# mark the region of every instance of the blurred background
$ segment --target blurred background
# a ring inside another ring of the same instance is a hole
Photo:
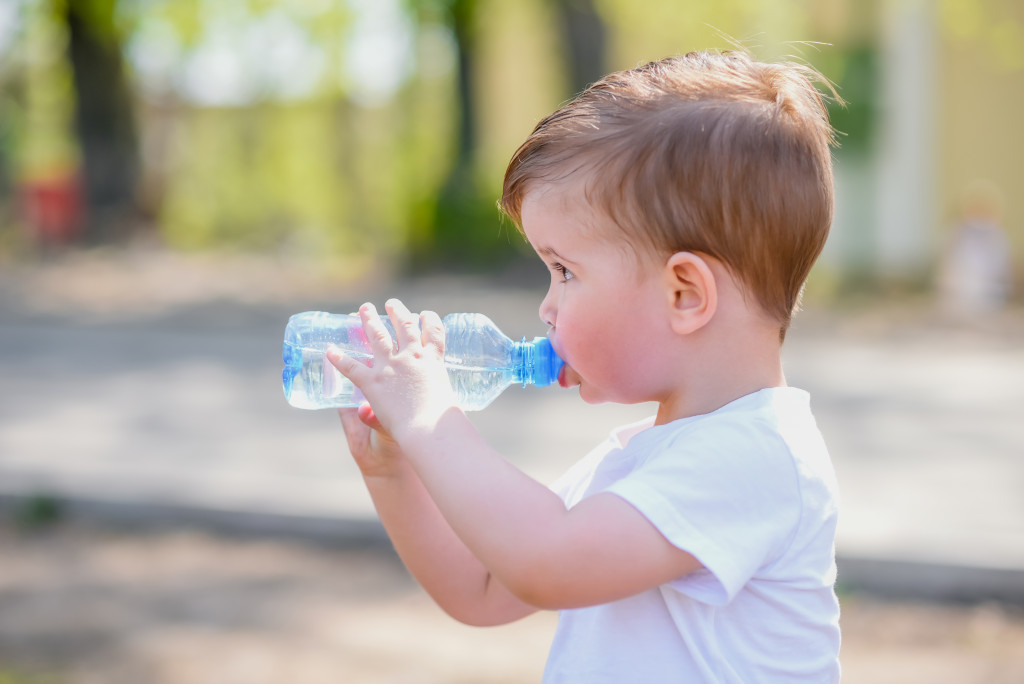
[[[745,46],[763,59],[793,57],[816,67],[835,83],[848,105],[831,109],[842,140],[837,155],[839,202],[835,233],[812,286],[828,294],[882,282],[922,288],[939,282],[944,257],[968,217],[982,217],[1006,231],[1004,250],[1018,269],[1024,257],[1024,210],[1015,192],[1023,180],[1018,157],[1024,138],[1019,122],[1024,90],[1024,9],[1009,0],[923,0],[871,1],[734,0],[713,4],[653,1],[641,8],[620,0],[529,0],[512,4],[482,0],[300,0],[4,0],[0,15],[0,250],[9,259],[70,247],[151,243],[174,250],[246,250],[317,264],[341,259],[350,274],[375,269],[484,268],[522,252],[521,242],[499,223],[495,203],[506,161],[537,120],[605,72],[691,49]]]
[[[0,625],[0,682],[537,682],[553,625],[549,616],[491,633],[456,626],[426,602],[390,556],[332,413],[291,410],[280,396],[280,339],[288,314],[313,308],[342,312],[396,294],[418,309],[487,312],[511,337],[545,334],[536,312],[546,281],[543,268],[495,206],[506,162],[539,119],[606,72],[693,49],[743,47],[762,59],[794,59],[816,67],[835,84],[846,106],[829,105],[840,143],[835,152],[837,207],[833,230],[787,342],[787,376],[811,394],[839,474],[845,508],[838,541],[847,682],[1024,682],[1024,213],[1024,5],[1016,0],[725,0],[713,3],[648,0],[0,0]],[[512,389],[473,419],[486,437],[529,473],[549,481],[616,425],[650,412],[650,407],[586,407],[571,393]]]

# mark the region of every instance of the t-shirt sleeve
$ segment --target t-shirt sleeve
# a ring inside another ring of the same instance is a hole
[[[699,435],[685,431],[674,436],[627,475],[606,489],[636,507],[672,544],[696,557],[706,568],[670,583],[670,587],[697,600],[714,605],[726,605],[760,568],[780,556],[799,522],[801,505],[798,480],[791,454],[780,436],[771,428],[731,421],[710,433],[702,428]]]

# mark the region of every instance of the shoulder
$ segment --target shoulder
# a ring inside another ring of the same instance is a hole
[[[837,495],[833,471],[824,442],[810,412],[808,393],[792,388],[774,388],[742,397],[717,411],[653,428],[635,437],[629,446],[638,450],[635,469],[615,487],[624,493],[627,489],[655,493],[679,505],[680,499],[702,501],[707,505],[738,505],[747,510],[768,509],[784,513],[787,519],[800,518],[808,496],[815,500],[833,498]]]
[[[648,458],[677,458],[679,454],[689,454],[707,464],[723,466],[742,464],[749,467],[759,463],[777,465],[791,460],[794,447],[811,442],[820,447],[820,435],[809,408],[809,397],[805,392],[791,388],[770,388],[742,397],[713,412],[660,426],[664,430],[659,434],[649,431],[647,442]]]

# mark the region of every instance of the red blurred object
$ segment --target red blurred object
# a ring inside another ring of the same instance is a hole
[[[82,185],[78,175],[73,174],[65,176],[22,182],[19,193],[22,214],[34,237],[44,244],[58,245],[71,243],[79,238],[82,232],[83,216]]]

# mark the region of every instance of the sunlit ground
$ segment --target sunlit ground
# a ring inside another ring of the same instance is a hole
[[[68,523],[42,531],[16,531],[6,520],[0,526],[0,553],[5,559],[0,588],[0,682],[4,668],[24,675],[45,673],[47,682],[126,684],[256,684],[285,681],[296,684],[336,683],[511,684],[538,682],[556,621],[545,613],[506,627],[482,629],[463,626],[444,615],[411,581],[392,555],[382,550],[341,550],[270,540],[220,538],[199,532],[124,533]],[[1024,681],[1024,610],[996,605],[947,605],[875,600],[864,596],[843,595],[843,681],[855,684],[1009,684]]]

